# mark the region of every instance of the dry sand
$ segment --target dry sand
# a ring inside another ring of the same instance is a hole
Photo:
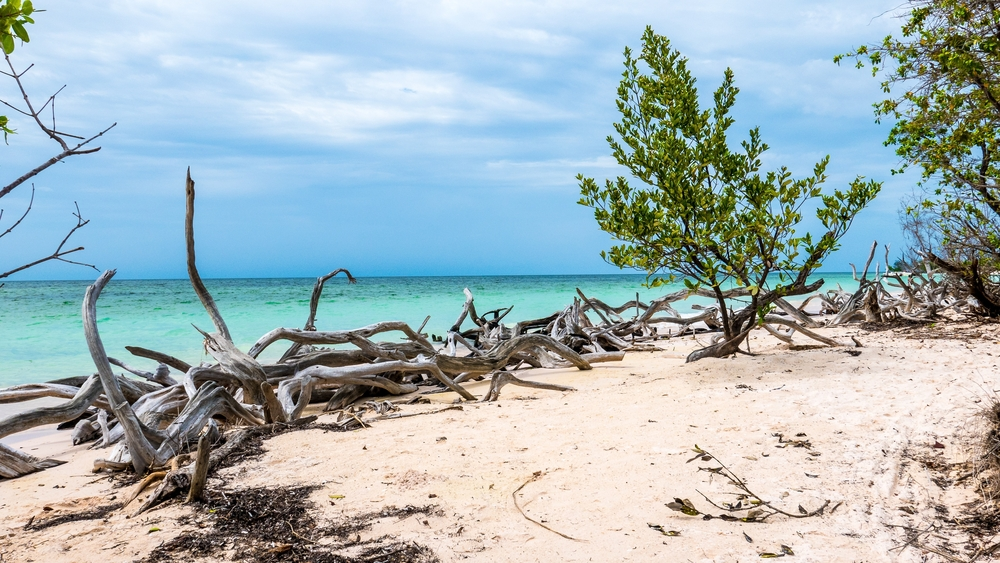
[[[951,486],[972,455],[978,411],[995,397],[1000,334],[995,325],[969,327],[950,338],[939,338],[951,325],[870,333],[856,328],[821,331],[844,341],[857,334],[863,349],[785,345],[762,333],[750,342],[755,355],[683,364],[683,357],[697,345],[690,338],[661,341],[662,351],[628,354],[623,362],[599,365],[592,371],[532,370],[525,377],[576,386],[575,393],[505,387],[497,404],[464,404],[462,410],[378,422],[369,428],[341,434],[315,429],[286,433],[264,441],[265,455],[223,470],[209,480],[208,489],[217,493],[250,487],[313,484],[311,514],[321,525],[394,506],[436,504],[432,514],[377,519],[371,529],[358,532],[362,540],[387,534],[428,547],[441,561],[752,561],[789,545],[796,561],[920,561],[944,559],[905,542],[904,526],[923,528],[947,521],[962,514],[962,505],[976,498],[969,481]],[[117,488],[89,470],[99,452],[68,446],[69,436],[61,432],[14,443],[34,454],[68,460],[66,465],[0,484],[0,561],[132,561],[146,556],[210,515],[177,502],[134,518],[126,518],[140,501],[100,519],[72,522],[34,532],[22,529],[32,516],[39,520],[123,499],[133,488]],[[698,491],[721,503],[735,501],[734,488],[719,476],[699,469],[717,464],[692,459],[695,444],[713,453],[746,481],[754,492],[791,513],[832,503],[821,517],[798,519],[776,516],[763,523],[708,521],[668,509],[675,497],[690,499],[700,510],[717,514]],[[511,494],[529,480],[516,497],[528,516],[578,541],[569,540],[527,520],[516,508]],[[780,447],[778,433],[787,439],[808,440],[813,448]],[[403,412],[437,410],[442,404],[402,406]],[[666,537],[647,524],[680,533]],[[469,390],[481,396],[486,384],[476,383]],[[454,397],[444,393],[434,399],[448,404]]]

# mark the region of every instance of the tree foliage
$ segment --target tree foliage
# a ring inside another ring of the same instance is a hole
[[[739,343],[776,299],[815,290],[816,284],[807,284],[807,278],[836,247],[856,216],[877,194],[882,184],[859,177],[845,190],[822,193],[828,156],[815,165],[811,176],[796,179],[786,167],[762,173],[761,157],[768,148],[755,127],[734,151],[727,134],[734,121],[730,114],[738,93],[731,68],[725,71],[722,84],[714,91],[711,108],[703,109],[686,58],[670,46],[668,39],[646,28],[641,52],[636,58],[627,47],[617,103],[622,120],[614,125],[618,137],[607,137],[615,160],[629,171],[633,179],[622,176],[599,185],[594,179],[578,176],[582,195],[581,204],[593,208],[598,225],[620,242],[601,255],[616,266],[645,270],[653,286],[681,277],[691,290],[701,286],[712,288],[720,302],[726,341]],[[733,286],[750,291],[750,305],[731,315],[727,309],[724,290]],[[805,213],[814,207],[825,232],[819,237],[797,231]]]
[[[7,56],[15,50],[15,38],[27,43],[31,39],[24,25],[35,23],[31,16],[34,10],[31,0],[5,0],[0,7],[0,46]],[[5,116],[0,116],[0,129],[3,133],[5,140],[9,134],[13,134],[14,130],[9,127],[9,119]]]
[[[930,261],[964,281],[987,315],[1000,316],[1000,288],[994,280],[1000,269],[1000,169],[996,164],[1000,138],[1000,4],[991,0],[908,0],[899,36],[886,36],[880,44],[863,46],[835,58],[836,63],[852,57],[858,68],[869,66],[873,76],[882,77],[882,87],[887,97],[874,105],[877,120],[895,119],[885,145],[894,145],[903,162],[897,172],[914,165],[921,169],[923,193],[916,201],[905,203],[902,213],[904,228],[920,252]]]

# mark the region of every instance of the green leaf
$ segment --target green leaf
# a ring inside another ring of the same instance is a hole
[[[690,500],[686,499],[675,498],[673,502],[665,504],[666,506],[672,510],[681,512],[690,516],[697,516],[701,514],[693,505]]]
[[[2,45],[3,50],[5,54],[11,54],[14,50],[14,43],[13,36],[8,33],[3,33],[5,34],[0,35],[0,45]]]
[[[664,529],[662,525],[647,523],[647,526],[652,529],[659,532],[665,536],[675,537],[681,535],[679,531],[672,530],[668,530]]]
[[[17,37],[21,39],[25,43],[29,42],[29,36],[22,23],[18,22],[12,23],[12,28]]]

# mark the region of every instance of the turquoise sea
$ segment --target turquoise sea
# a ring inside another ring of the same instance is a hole
[[[644,302],[683,287],[644,288],[645,275],[628,275],[412,277],[358,278],[358,283],[350,286],[342,275],[327,281],[317,317],[318,330],[344,330],[387,320],[403,320],[416,329],[428,314],[431,318],[424,331],[441,335],[455,322],[464,302],[463,287],[473,291],[478,312],[514,306],[505,323],[546,316],[571,304],[578,286],[586,295],[616,306],[635,298],[637,291]],[[85,344],[81,319],[81,302],[89,281],[26,281],[6,283],[0,290],[0,387],[90,374],[95,370]],[[212,359],[202,351],[200,336],[191,324],[208,331],[213,327],[187,280],[112,280],[102,294],[98,304],[99,329],[109,355],[132,365],[148,369],[155,367],[152,361],[131,356],[123,347],[131,344],[167,353],[193,364]],[[221,279],[205,281],[226,320],[237,346],[245,350],[267,331],[277,327],[301,327],[306,319],[314,278],[287,279]],[[850,274],[824,273],[825,291],[839,283],[848,290],[857,286]],[[270,348],[261,359],[274,359],[284,349],[280,344]],[[690,310],[693,299],[674,305],[682,313]]]

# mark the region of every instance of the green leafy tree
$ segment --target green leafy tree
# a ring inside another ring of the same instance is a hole
[[[35,13],[31,0],[5,0],[0,7],[0,46],[6,56],[14,52],[16,38],[26,43],[30,41],[25,25],[35,23],[30,14]],[[0,116],[0,129],[3,133],[6,141],[7,136],[15,132],[9,128],[9,119],[5,116]]]
[[[687,59],[671,47],[669,40],[647,27],[638,58],[627,47],[617,103],[622,120],[614,126],[619,138],[607,137],[614,158],[631,173],[634,182],[622,176],[599,185],[594,179],[578,176],[582,195],[581,204],[593,208],[598,225],[620,242],[601,255],[616,266],[645,270],[653,287],[680,277],[690,289],[711,288],[719,302],[725,340],[691,355],[688,360],[732,354],[777,299],[816,291],[823,282],[806,283],[808,277],[836,247],[856,216],[878,193],[882,184],[857,178],[846,191],[822,192],[828,157],[816,164],[811,176],[797,180],[785,167],[762,174],[760,157],[768,148],[755,127],[735,151],[726,136],[735,119],[729,115],[738,94],[731,69],[727,69],[710,108],[701,110],[694,78],[687,67]],[[819,238],[796,232],[805,211],[813,207],[825,231]],[[727,289],[748,289],[749,304],[731,312]]]
[[[1000,269],[1000,169],[996,163],[1000,138],[1000,3],[990,0],[911,0],[906,3],[899,37],[889,35],[878,44],[863,46],[833,59],[838,62],[851,57],[859,68],[869,66],[873,76],[881,76],[885,98],[875,104],[876,120],[896,120],[886,140],[903,160],[896,173],[910,166],[920,167],[922,194],[914,201],[905,203],[901,213],[904,229],[919,252],[933,264],[963,281],[988,316],[1000,316],[1000,285],[996,282]]]

